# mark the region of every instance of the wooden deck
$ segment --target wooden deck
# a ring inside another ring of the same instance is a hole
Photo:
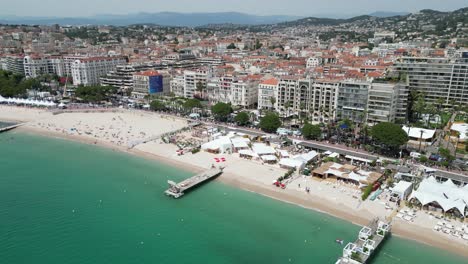
[[[168,181],[170,188],[164,192],[166,195],[171,196],[175,198],[178,198],[184,195],[186,191],[187,191],[201,184],[202,183],[214,178],[218,176],[222,173],[222,168],[215,168],[211,169],[196,175],[183,181],[179,183],[171,182],[173,181]]]

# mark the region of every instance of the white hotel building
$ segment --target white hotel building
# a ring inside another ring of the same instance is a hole
[[[76,60],[74,61],[71,67],[72,76],[73,80],[73,84],[78,85],[98,85],[101,77],[105,76],[108,72],[116,70],[117,65],[124,64],[128,63],[126,59],[122,57],[92,57]]]

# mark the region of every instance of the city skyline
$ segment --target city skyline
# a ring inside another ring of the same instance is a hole
[[[449,11],[465,7],[467,5],[465,0],[451,0],[442,2],[434,0],[430,0],[422,2],[415,0],[378,1],[364,0],[356,0],[351,3],[347,1],[337,0],[330,0],[326,2],[315,0],[292,0],[289,5],[284,6],[284,1],[277,0],[265,1],[255,1],[235,0],[225,3],[214,0],[198,0],[195,7],[192,1],[183,0],[165,1],[137,0],[132,1],[124,0],[114,0],[110,6],[108,1],[102,0],[83,0],[78,2],[51,0],[46,3],[30,0],[18,0],[3,6],[0,16],[61,17],[78,17],[93,16],[101,14],[133,14],[143,12],[153,13],[160,12],[198,13],[237,12],[259,15],[285,15],[308,16],[349,16],[367,14],[377,11],[392,12],[414,12],[424,9],[433,9],[443,11]],[[188,5],[189,1],[193,5]]]

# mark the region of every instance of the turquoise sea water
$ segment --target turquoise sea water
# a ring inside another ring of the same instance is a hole
[[[280,202],[255,194],[229,187],[217,182],[212,182],[177,200],[166,197],[163,193],[167,186],[167,179],[181,180],[192,174],[156,162],[96,147],[61,140],[10,132],[0,135],[0,263],[114,263],[303,263],[334,263],[343,248],[334,242],[337,237],[349,241],[354,239],[360,227],[320,213]],[[468,260],[416,243],[392,237],[386,243],[373,263],[468,263]]]

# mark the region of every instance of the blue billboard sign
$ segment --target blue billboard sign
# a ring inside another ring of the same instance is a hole
[[[163,92],[163,77],[162,75],[158,75],[156,76],[150,76],[149,79],[149,92],[150,94],[161,93]]]

